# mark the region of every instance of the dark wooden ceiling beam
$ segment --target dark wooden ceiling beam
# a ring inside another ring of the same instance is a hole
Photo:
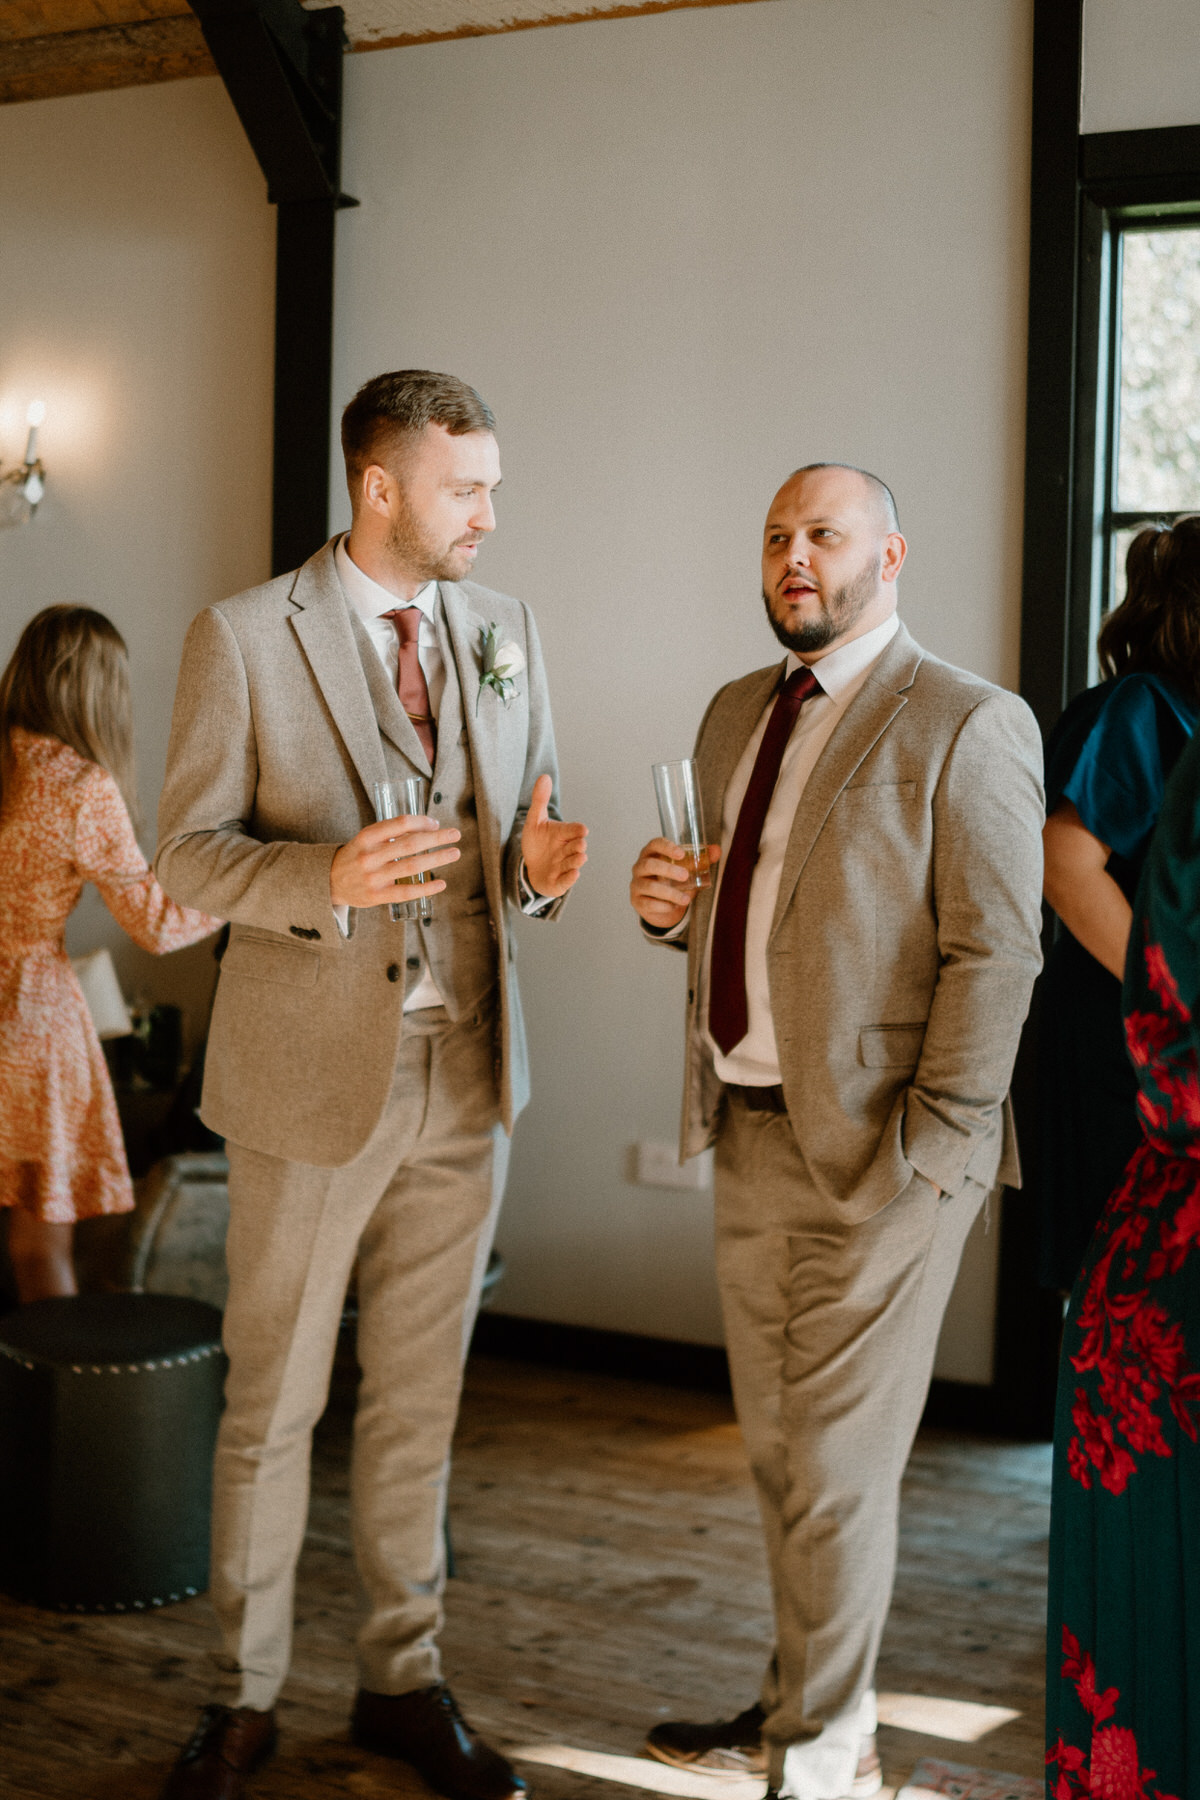
[[[143,85],[217,72],[196,18],[191,13],[75,31],[55,32],[36,37],[0,39],[0,104]]]

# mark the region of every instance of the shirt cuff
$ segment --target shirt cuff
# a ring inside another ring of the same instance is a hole
[[[669,928],[663,928],[655,927],[642,920],[640,922],[643,933],[654,940],[659,941],[671,942],[682,936],[686,930],[690,919],[690,903],[689,908],[675,925]]]
[[[555,897],[539,895],[529,881],[524,857],[522,858],[518,869],[518,890],[520,901],[520,910],[524,916],[537,917],[555,904]]]
[[[349,938],[349,915],[350,909],[348,905],[335,905],[332,909],[342,938]]]

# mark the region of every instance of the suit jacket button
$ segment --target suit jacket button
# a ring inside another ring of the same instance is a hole
[[[396,984],[401,978],[402,972],[399,964],[393,963],[387,967],[386,973],[388,981]]]
[[[694,989],[688,989],[688,1004],[690,1005],[694,1004],[695,995],[694,993]]]
[[[420,966],[420,958],[414,955],[407,958],[407,967],[411,970],[417,970]]]
[[[441,792],[435,792],[432,796],[434,803],[440,804],[442,800],[442,796]]]

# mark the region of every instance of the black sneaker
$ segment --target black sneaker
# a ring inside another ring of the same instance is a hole
[[[766,1714],[760,1705],[755,1704],[732,1720],[701,1723],[670,1721],[655,1725],[648,1734],[645,1747],[648,1754],[662,1762],[681,1768],[699,1768],[729,1773],[764,1774],[768,1761],[760,1738]]]

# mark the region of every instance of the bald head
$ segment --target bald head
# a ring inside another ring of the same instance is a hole
[[[834,462],[821,462],[804,466],[793,472],[785,486],[800,477],[827,470],[839,470],[859,479],[867,504],[874,506],[882,533],[896,532],[900,530],[896,503],[891,490],[880,478],[854,465]]]
[[[763,548],[763,595],[771,625],[779,640],[803,660],[812,663],[831,650],[883,623],[896,610],[896,581],[907,550],[898,528],[894,498],[885,483],[854,466],[821,462],[794,471],[775,496],[767,516]]]

